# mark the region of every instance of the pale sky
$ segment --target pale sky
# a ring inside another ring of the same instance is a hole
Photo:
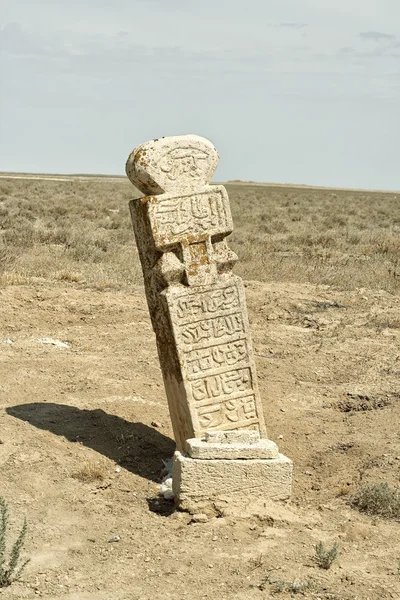
[[[221,157],[216,179],[223,181],[231,179],[400,190],[400,0],[101,0],[0,0],[0,171],[123,174],[127,156],[134,146],[156,137],[193,133],[209,138],[216,145]]]

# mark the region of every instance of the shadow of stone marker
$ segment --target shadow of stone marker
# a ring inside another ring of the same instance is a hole
[[[159,482],[163,459],[172,455],[175,447],[173,440],[141,422],[133,423],[114,415],[109,414],[100,409],[92,410],[81,409],[73,406],[51,403],[42,403],[38,402],[10,407],[6,409],[7,414],[30,423],[38,428],[66,438],[68,441],[80,443],[111,459],[128,470],[146,479]]]

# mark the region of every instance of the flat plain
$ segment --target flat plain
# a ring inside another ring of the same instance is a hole
[[[228,510],[211,515],[207,523],[195,523],[189,514],[177,512],[157,494],[164,461],[173,455],[174,444],[153,335],[146,304],[128,206],[136,191],[126,179],[0,179],[0,493],[10,504],[14,537],[25,515],[30,527],[23,555],[32,558],[20,581],[0,591],[9,600],[38,597],[74,600],[190,598],[236,599],[305,597],[326,600],[374,600],[400,597],[400,526],[398,513],[384,516],[359,511],[351,501],[366,484],[386,484],[395,490],[400,478],[400,194],[232,183],[227,185],[236,229],[228,242],[241,259],[234,271],[244,278],[268,434],[295,463],[293,498],[289,503],[266,505],[263,514],[232,516]],[[315,545],[321,541],[328,547],[338,542],[340,554],[329,570],[321,569],[315,560]]]

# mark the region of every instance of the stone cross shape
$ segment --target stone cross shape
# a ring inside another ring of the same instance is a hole
[[[231,273],[237,257],[229,248],[225,239],[233,228],[228,196],[223,185],[209,185],[219,160],[218,153],[211,142],[199,136],[189,135],[157,139],[138,146],[130,155],[125,166],[130,181],[146,196],[131,201],[130,206],[133,225],[144,277],[146,294],[158,350],[177,448],[186,451],[186,439],[204,436],[205,431],[217,430],[256,429],[264,438],[266,434],[258,389],[242,279]]]

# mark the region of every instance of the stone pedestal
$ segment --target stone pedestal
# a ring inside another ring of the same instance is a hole
[[[195,513],[216,505],[233,505],[240,509],[257,499],[260,505],[270,500],[285,500],[291,496],[292,470],[292,461],[280,453],[275,443],[266,439],[261,439],[257,431],[232,431],[230,432],[207,432],[204,438],[187,440],[187,453],[175,452],[173,468],[173,489],[176,504],[180,509]]]

